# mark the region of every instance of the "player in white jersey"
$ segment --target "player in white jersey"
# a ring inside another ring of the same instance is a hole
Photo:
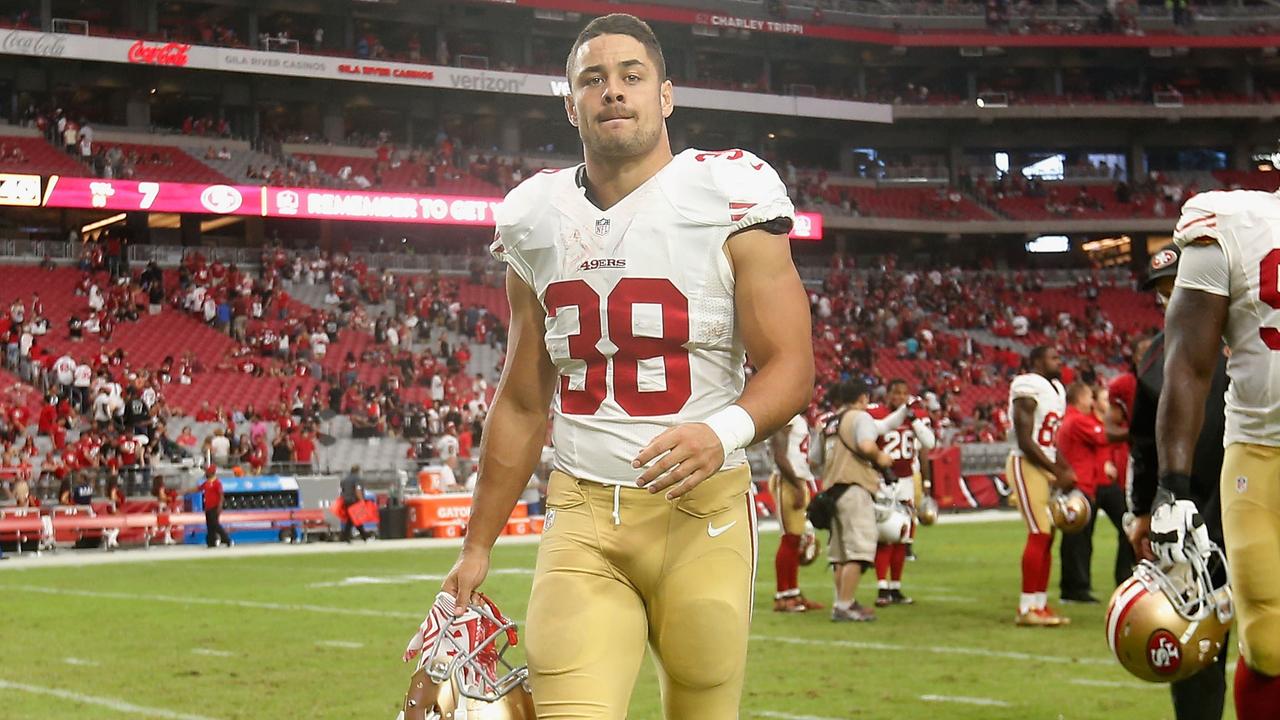
[[[666,718],[736,719],[743,684],[755,566],[754,514],[743,447],[774,433],[807,405],[814,389],[808,302],[788,251],[793,208],[774,169],[747,151],[671,153],[664,120],[675,108],[659,45],[646,23],[626,14],[592,20],[576,41],[568,57],[566,113],[583,140],[584,165],[535,175],[511,192],[499,209],[493,253],[508,264],[507,285],[512,314],[507,363],[487,422],[472,515],[462,551],[443,588],[456,598],[470,597],[488,572],[490,550],[539,460],[549,405],[553,416],[554,470],[549,480],[546,517],[526,620],[526,649],[533,695],[541,718],[624,718],[647,645],[656,657]],[[742,367],[747,353],[757,370],[747,385]]]
[[[1150,540],[1157,559],[1165,565],[1176,564],[1208,537],[1204,522],[1190,496],[1192,461],[1221,339],[1230,349],[1227,371],[1225,450],[1220,481],[1220,499],[1225,547],[1233,583],[1241,653],[1235,676],[1236,713],[1241,720],[1273,718],[1280,703],[1280,196],[1274,193],[1235,191],[1201,193],[1186,203],[1173,238],[1183,251],[1166,319],[1165,387],[1157,411],[1157,438],[1160,478],[1151,518]]]
[[[801,562],[802,543],[806,530],[806,509],[814,491],[815,480],[809,463],[809,451],[811,438],[809,426],[803,415],[797,415],[771,438],[771,447],[777,470],[769,477],[768,486],[776,506],[776,513],[782,527],[782,536],[775,557],[776,586],[774,610],[778,612],[800,612],[823,609],[824,605],[805,598],[799,588],[798,573]]]
[[[1061,367],[1058,351],[1053,347],[1039,346],[1030,351],[1028,358],[1029,372],[1015,377],[1010,386],[1009,416],[1013,419],[1016,442],[1006,463],[1006,477],[1014,492],[1014,497],[1027,527],[1028,534],[1021,560],[1021,592],[1016,623],[1021,626],[1050,627],[1069,623],[1069,619],[1060,616],[1047,605],[1047,591],[1052,565],[1052,545],[1056,533],[1048,508],[1051,488],[1066,490],[1075,485],[1075,474],[1065,462],[1061,462],[1056,451],[1057,428],[1066,409],[1065,391],[1059,379]]]

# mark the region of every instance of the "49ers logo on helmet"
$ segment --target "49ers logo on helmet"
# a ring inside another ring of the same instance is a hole
[[[1157,673],[1163,675],[1173,675],[1180,669],[1182,662],[1182,656],[1181,647],[1176,637],[1167,630],[1161,629],[1153,633],[1148,640],[1147,652],[1148,662],[1151,668]]]
[[[1151,270],[1159,270],[1178,262],[1178,255],[1173,249],[1164,249],[1151,258],[1150,264]]]

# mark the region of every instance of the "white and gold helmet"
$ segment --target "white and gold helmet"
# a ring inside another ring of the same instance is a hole
[[[1199,548],[1189,562],[1176,565],[1166,572],[1150,561],[1142,560],[1131,577],[1117,588],[1110,600],[1105,625],[1109,647],[1121,664],[1136,677],[1151,682],[1176,682],[1192,676],[1211,664],[1224,649],[1224,640],[1233,618],[1233,605],[1225,558],[1217,545],[1211,542],[1207,548]],[[1213,570],[1221,566],[1224,582],[1214,582]]]

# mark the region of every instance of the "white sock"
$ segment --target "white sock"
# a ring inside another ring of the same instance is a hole
[[[852,607],[852,603],[844,603],[837,600],[834,604],[834,608],[837,610],[846,611]]]
[[[888,581],[888,589],[893,590],[900,590],[901,586],[901,581],[894,581],[890,580],[892,581]]]
[[[1036,609],[1035,600],[1036,593],[1021,593],[1019,604],[1019,614],[1025,614],[1034,609]]]
[[[885,590],[890,588],[890,582],[886,579],[877,580],[877,586],[879,590]]]
[[[1044,609],[1047,605],[1047,592],[1035,593],[1035,608],[1040,609]]]

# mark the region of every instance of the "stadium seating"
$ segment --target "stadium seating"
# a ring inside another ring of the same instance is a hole
[[[0,172],[39,174],[54,174],[74,176],[89,175],[89,170],[77,160],[55,148],[42,137],[7,135],[0,134],[0,145],[4,146],[5,152],[0,153]],[[12,154],[15,147],[20,149],[22,160]]]
[[[117,147],[128,156],[137,156],[140,160],[135,162],[133,179],[209,184],[231,182],[228,178],[181,149],[167,145],[151,145],[135,143],[98,142],[96,146],[108,150],[113,147]]]
[[[1280,188],[1280,171],[1244,171],[1223,170],[1214,172],[1215,177],[1226,189],[1249,189],[1273,192]]]

